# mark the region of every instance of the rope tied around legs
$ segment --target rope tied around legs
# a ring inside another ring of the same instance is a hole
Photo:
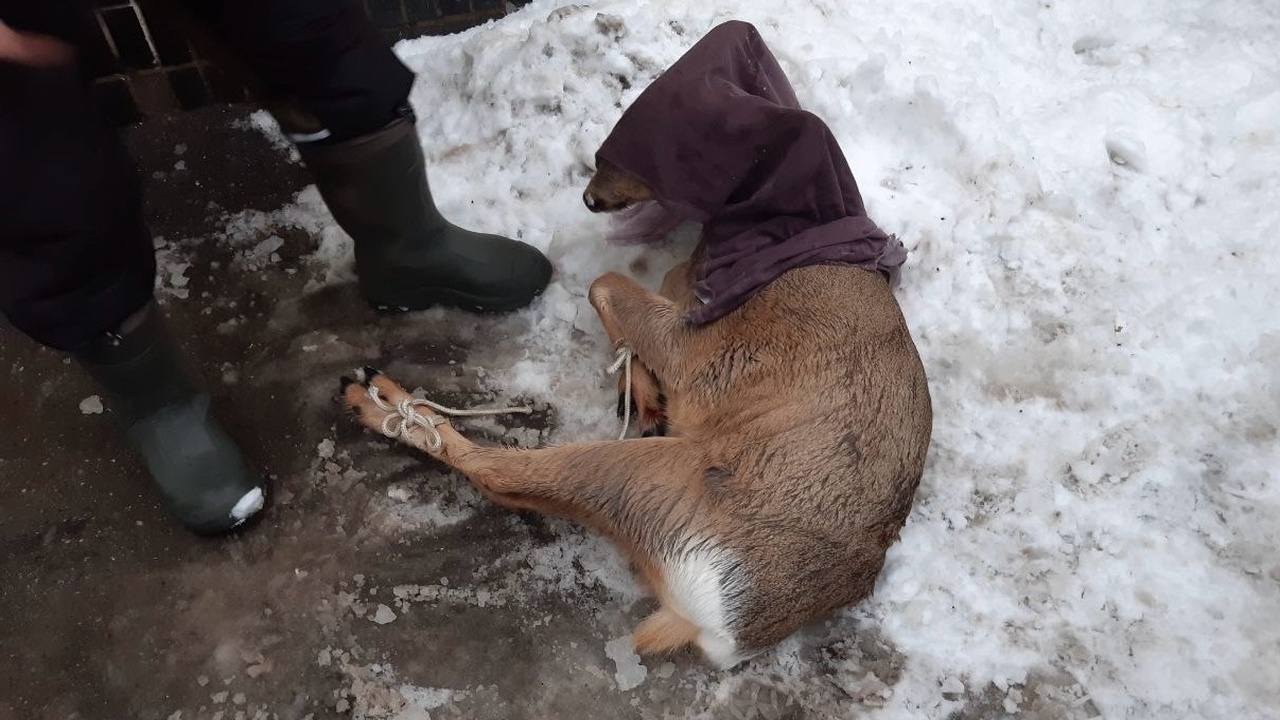
[[[425,399],[407,398],[394,405],[383,399],[375,386],[368,387],[368,395],[373,403],[384,412],[393,413],[386,416],[381,425],[381,431],[386,437],[409,439],[409,433],[414,426],[421,427],[429,433],[426,445],[428,452],[439,452],[443,446],[443,438],[436,427],[446,422],[445,416],[460,417],[491,416],[513,414],[532,414],[532,408],[521,406],[496,408],[455,409]],[[417,411],[416,407],[427,407],[440,414],[426,416]]]
[[[607,374],[612,375],[617,374],[621,368],[624,373],[624,416],[619,440],[626,439],[630,423],[632,396],[632,367],[634,351],[620,339],[615,346],[616,357],[607,370]]]

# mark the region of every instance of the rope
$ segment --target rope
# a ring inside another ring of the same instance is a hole
[[[456,417],[489,416],[511,414],[532,414],[532,409],[528,407],[457,409],[444,406],[429,400],[409,397],[394,405],[382,399],[376,387],[371,385],[368,389],[368,394],[373,403],[380,409],[391,414],[386,416],[381,425],[381,431],[386,437],[409,439],[409,432],[414,425],[424,428],[428,433],[427,450],[432,453],[439,452],[443,446],[443,439],[436,427],[446,421],[442,415]],[[441,415],[424,416],[414,408],[423,406],[428,407]]]
[[[616,374],[620,369],[624,369],[624,416],[619,440],[626,439],[630,422],[632,398],[632,364],[634,351],[620,340],[617,344],[615,361],[607,368],[607,374],[612,375]]]
[[[389,413],[383,420],[380,431],[387,437],[409,439],[409,433],[413,426],[421,427],[429,433],[426,447],[429,452],[439,452],[443,446],[443,438],[436,428],[447,420],[441,416],[461,417],[488,416],[512,414],[532,414],[532,409],[528,407],[457,409],[445,406],[426,399],[407,398],[394,405],[384,400],[374,386],[369,385],[368,395],[377,408]],[[633,350],[620,340],[616,347],[615,361],[607,368],[607,374],[613,375],[622,370],[624,374],[624,415],[619,440],[626,439],[631,419]],[[415,407],[427,407],[441,414],[425,416],[417,411]]]

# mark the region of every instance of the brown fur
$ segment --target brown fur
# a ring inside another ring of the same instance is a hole
[[[654,199],[654,195],[648,186],[638,179],[622,171],[606,161],[601,161],[601,166],[592,178],[583,194],[584,204],[593,212],[612,212],[642,202]]]
[[[669,610],[662,608],[645,619],[633,634],[634,645],[638,653],[646,655],[664,653],[680,649],[694,642],[700,632],[698,627],[684,618]]]
[[[732,638],[742,656],[768,648],[810,621],[869,596],[890,547],[907,516],[922,473],[931,432],[931,404],[923,367],[898,305],[886,281],[878,273],[846,266],[814,266],[789,271],[736,311],[707,326],[690,326],[681,315],[693,303],[691,261],[670,271],[658,296],[630,279],[611,272],[594,281],[588,293],[610,339],[633,347],[641,368],[636,394],[642,406],[660,388],[668,437],[576,444],[532,451],[479,447],[443,423],[443,448],[432,455],[462,472],[486,495],[503,506],[568,517],[600,530],[626,551],[663,606],[635,632],[640,652],[662,652],[696,642],[705,628],[684,613],[670,583],[671,567],[691,548],[708,541],[734,559],[726,571],[736,583],[722,583]],[[346,388],[347,401],[368,428],[377,429],[386,413],[375,408],[359,385]],[[599,203],[621,207],[633,201],[635,189],[597,173],[591,193],[623,186],[622,195],[598,195]],[[393,403],[407,395],[397,384],[377,375],[371,382]],[[419,429],[407,442],[425,450],[425,433]]]

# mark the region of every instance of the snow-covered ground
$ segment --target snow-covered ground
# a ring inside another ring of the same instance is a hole
[[[586,213],[580,199],[598,145],[631,99],[707,30],[728,18],[754,22],[789,74],[803,104],[830,123],[855,171],[872,217],[910,249],[898,296],[926,364],[936,409],[931,458],[911,516],[873,598],[839,621],[850,636],[872,630],[901,656],[900,678],[880,691],[879,718],[942,717],[984,691],[1004,713],[1027,714],[1036,696],[1109,718],[1280,718],[1280,264],[1280,5],[1253,0],[1021,1],[751,0],[570,3],[540,0],[501,21],[460,35],[403,42],[396,49],[420,75],[412,95],[440,206],[459,224],[518,237],[548,252],[559,273],[543,299],[522,315],[530,326],[518,361],[486,364],[482,347],[471,357],[495,392],[543,399],[558,411],[553,443],[604,438],[615,432],[604,338],[584,297],[591,280],[605,270],[628,270],[653,286],[690,245],[688,235],[661,249],[606,246],[607,220]],[[706,674],[708,697],[726,693],[751,674],[804,688],[813,671],[794,640],[735,675]],[[285,215],[328,236],[314,260],[340,279],[349,247],[310,190]],[[600,586],[617,593],[622,567],[603,562]],[[531,557],[555,579],[564,558]],[[635,684],[637,668],[622,658],[619,684]],[[852,693],[861,677],[836,681]]]

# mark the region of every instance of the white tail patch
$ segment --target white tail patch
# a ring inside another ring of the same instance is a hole
[[[701,629],[696,642],[708,659],[722,669],[727,669],[744,659],[738,650],[734,630],[740,614],[742,600],[748,583],[745,569],[732,553],[709,540],[690,540],[679,549],[665,558],[667,601],[673,610]]]

